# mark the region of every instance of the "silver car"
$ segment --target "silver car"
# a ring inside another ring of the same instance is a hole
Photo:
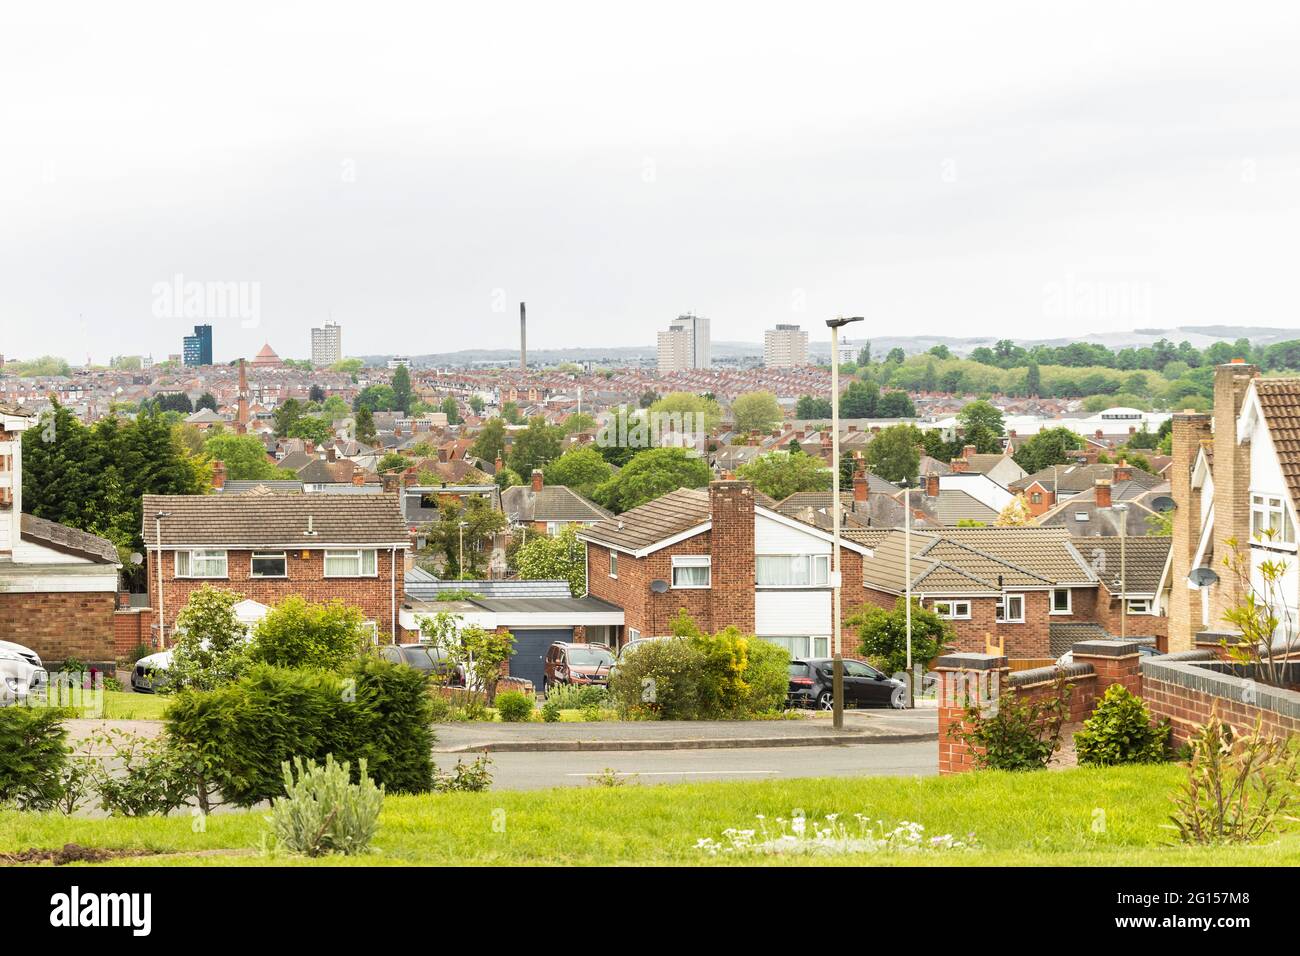
[[[48,675],[38,654],[25,646],[7,641],[0,641],[0,706],[24,702],[31,697],[38,696],[44,692],[48,685]]]

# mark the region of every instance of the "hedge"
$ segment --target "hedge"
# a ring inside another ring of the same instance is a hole
[[[224,801],[245,807],[283,794],[282,764],[296,756],[323,762],[327,753],[351,764],[355,778],[361,759],[366,759],[368,775],[390,793],[416,793],[430,791],[433,779],[431,713],[427,676],[414,668],[367,657],[339,673],[254,666],[238,681],[213,691],[183,691],[165,712],[168,730],[174,743],[199,759],[209,785],[218,789]]]
[[[66,731],[63,720],[67,714],[62,709],[14,705],[0,708],[0,803],[13,803],[24,809],[43,810],[54,806],[63,792],[61,773],[67,760]]]

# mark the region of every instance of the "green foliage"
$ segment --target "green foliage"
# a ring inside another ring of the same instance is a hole
[[[195,794],[199,767],[192,754],[178,747],[167,737],[147,737],[116,728],[111,728],[92,735],[89,742],[91,751],[114,755],[99,761],[90,772],[93,787],[98,794],[102,808],[114,816],[163,816],[182,806]]]
[[[428,792],[433,782],[431,714],[428,677],[418,669],[365,657],[340,674],[321,671],[292,670],[256,665],[237,682],[213,691],[188,691],[179,695],[166,712],[169,735],[200,770],[204,788],[219,791],[227,802],[247,807],[281,793],[281,764],[295,756],[323,760],[327,754],[355,763],[365,757],[375,780],[390,792]]]
[[[1230,727],[1220,719],[1216,702],[1206,723],[1197,728],[1189,740],[1192,752],[1186,781],[1174,795],[1174,810],[1170,819],[1182,843],[1206,845],[1255,843],[1277,832],[1284,822],[1293,822],[1300,777],[1300,751],[1289,738],[1278,738],[1264,732],[1261,714],[1250,734],[1237,738]]]
[[[505,423],[500,417],[494,417],[485,422],[479,431],[471,448],[471,454],[487,462],[495,462],[496,458],[503,456],[505,444]]]
[[[906,597],[899,595],[892,610],[869,604],[864,605],[844,620],[846,627],[856,628],[860,640],[859,653],[882,662],[882,667],[889,673],[906,672],[907,656],[907,612]],[[951,624],[929,608],[922,605],[918,599],[913,598],[912,611],[912,660],[923,664],[942,654],[950,645],[953,635]]]
[[[920,457],[918,448],[922,440],[920,429],[908,424],[900,424],[881,429],[866,447],[866,458],[869,470],[890,482],[915,482],[918,476]]]
[[[361,390],[353,400],[353,409],[358,412],[363,407],[368,409],[372,412],[379,411],[391,411],[398,410],[397,398],[392,387],[385,384],[372,384]]]
[[[303,405],[296,398],[288,398],[275,409],[273,416],[275,435],[280,438],[289,437],[294,426],[303,415]]]
[[[434,789],[439,792],[482,792],[488,790],[492,782],[491,761],[485,752],[467,766],[458,758],[456,765],[450,773],[435,769]]]
[[[549,425],[540,416],[532,419],[524,430],[516,435],[510,452],[508,463],[511,469],[522,477],[530,476],[533,470],[559,458],[563,433],[561,428]]]
[[[739,395],[732,403],[732,413],[736,430],[743,433],[756,432],[768,433],[783,420],[783,413],[775,395],[768,391],[757,391]]]
[[[541,709],[541,715],[544,722],[559,722],[562,708],[559,703],[552,700],[549,693]]]
[[[911,418],[916,416],[916,409],[909,395],[903,390],[894,390],[881,395],[877,401],[876,414],[881,418]]]
[[[355,375],[363,368],[362,360],[358,358],[343,358],[336,362],[331,367],[331,371],[341,372],[346,374]]]
[[[963,723],[950,725],[949,736],[961,740],[974,749],[976,763],[983,768],[1014,771],[1044,769],[1058,748],[1072,688],[1062,677],[1057,680],[1052,691],[1039,701],[1030,701],[1026,696],[1007,689],[999,696],[991,713],[975,702],[968,703]]]
[[[975,445],[978,453],[996,453],[1002,451],[1000,439],[1004,432],[1003,413],[986,400],[977,400],[964,405],[957,417],[962,429],[963,438],[966,443]]]
[[[562,426],[566,434],[571,435],[596,429],[599,424],[596,418],[586,412],[573,412],[565,419]]]
[[[442,402],[439,409],[446,415],[448,424],[453,425],[457,425],[462,423],[463,419],[460,413],[459,406],[455,398],[451,396],[447,396]]]
[[[28,513],[106,537],[124,554],[142,550],[142,497],[147,494],[201,494],[210,488],[210,473],[206,463],[188,453],[164,416],[144,411],[132,421],[109,415],[88,428],[69,410],[55,401],[37,425],[23,432],[23,508]]]
[[[591,497],[596,487],[612,477],[612,468],[596,449],[588,447],[576,447],[566,452],[544,468],[544,480],[547,485],[563,485],[586,497]]]
[[[697,717],[699,696],[696,676],[701,657],[685,637],[645,642],[629,654],[625,654],[611,674],[609,685],[610,695],[616,706],[625,716],[667,720],[691,720]]]
[[[703,458],[689,455],[686,450],[678,448],[651,448],[636,453],[617,475],[598,487],[592,497],[615,513],[629,510],[679,488],[698,488],[707,486],[711,477],[709,466]]]
[[[356,441],[370,445],[376,444],[378,437],[372,410],[367,406],[362,406],[356,409],[354,424],[354,437]]]
[[[327,754],[323,765],[295,756],[291,765],[287,761],[282,764],[285,796],[273,799],[269,824],[277,845],[312,858],[330,854],[354,855],[366,852],[376,832],[384,795],[383,786],[377,787],[367,774],[366,758],[359,759],[358,783],[352,783],[349,763],[336,764],[332,754]]]
[[[695,424],[698,431],[702,418],[703,430],[707,432],[713,431],[721,421],[721,407],[713,397],[684,392],[674,392],[657,399],[648,407],[652,415],[683,415],[688,413],[696,416]]]
[[[1027,472],[1031,474],[1054,465],[1063,464],[1071,460],[1067,453],[1083,448],[1084,442],[1081,436],[1064,427],[1058,427],[1044,430],[1023,442],[1012,458]]]
[[[439,520],[426,528],[426,550],[430,553],[443,552],[447,577],[479,577],[479,562],[488,556],[491,549],[486,547],[481,552],[474,546],[480,542],[487,544],[492,537],[504,529],[506,524],[506,516],[493,507],[487,498],[476,497],[464,502],[445,502],[439,510]],[[465,568],[459,564],[463,555]]]
[[[840,398],[840,417],[845,418],[865,418],[874,417],[877,413],[877,404],[879,400],[879,387],[873,382],[860,382],[856,381],[850,383]]]
[[[66,730],[63,721],[67,714],[62,710],[41,707],[9,706],[0,708],[0,805],[11,804],[25,810],[45,810],[55,807],[64,793],[62,777],[67,761]]]
[[[167,673],[167,687],[171,691],[189,688],[209,690],[230,682],[238,677],[248,661],[244,625],[236,618],[233,608],[243,597],[237,593],[205,584],[191,593],[186,605],[177,615],[173,659]]]
[[[605,706],[609,700],[609,693],[607,688],[597,685],[555,684],[547,692],[547,703],[554,702],[558,709],[571,710],[586,710],[593,707],[598,708]]]
[[[322,445],[328,442],[333,436],[333,428],[332,423],[328,418],[303,415],[295,419],[288,429],[287,436],[293,438],[299,438],[310,441],[317,445]]]
[[[495,706],[503,722],[525,722],[531,719],[534,709],[533,699],[521,691],[512,690],[503,692],[496,696]]]
[[[820,491],[830,490],[832,483],[832,473],[821,459],[799,451],[773,451],[758,457],[736,469],[738,477],[751,481],[758,490],[778,501],[782,500],[797,492]]]
[[[1120,684],[1112,684],[1074,737],[1079,764],[1108,766],[1126,763],[1146,763],[1164,761],[1167,757],[1171,728],[1167,720],[1152,726],[1150,715],[1143,701]]]
[[[251,435],[242,435],[224,431],[212,431],[203,441],[203,453],[210,460],[224,462],[227,480],[265,480],[292,477],[292,473],[275,465],[269,457],[261,440]]]
[[[830,399],[816,397],[809,395],[804,395],[799,398],[796,404],[795,418],[801,420],[831,419],[833,411]]]
[[[578,529],[576,525],[566,525],[553,536],[536,532],[531,533],[523,532],[527,537],[514,553],[513,565],[520,578],[527,580],[567,580],[573,597],[583,597],[586,592],[586,548],[576,537]]]
[[[282,667],[339,670],[357,658],[370,639],[365,627],[365,614],[360,608],[347,605],[337,598],[325,603],[310,603],[298,595],[290,595],[270,610],[254,628],[249,653],[252,661]]]
[[[394,451],[391,451],[384,454],[379,460],[376,466],[378,472],[383,473],[398,470],[402,470],[412,465],[412,460],[402,453]]]
[[[392,409],[406,413],[410,411],[412,391],[410,374],[408,368],[400,364],[394,371],[390,381],[390,386],[393,396]]]
[[[45,355],[34,359],[5,366],[5,371],[9,374],[15,374],[21,377],[41,377],[68,376],[71,370],[67,361],[57,356]]]

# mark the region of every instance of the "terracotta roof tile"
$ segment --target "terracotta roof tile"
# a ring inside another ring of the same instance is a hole
[[[1283,379],[1260,378],[1256,380],[1255,385],[1261,408],[1271,436],[1278,459],[1294,505],[1300,508],[1300,379],[1293,378]]]
[[[334,495],[326,494],[273,494],[256,490],[241,494],[171,496],[145,495],[143,503],[143,535],[147,547],[157,547],[154,515],[162,511],[169,515],[162,522],[162,547],[183,545],[319,547],[328,544],[355,545],[401,545],[409,542],[408,531],[395,494]],[[308,535],[309,524],[314,534]]]

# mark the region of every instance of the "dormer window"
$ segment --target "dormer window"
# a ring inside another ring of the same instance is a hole
[[[1251,494],[1251,536],[1253,541],[1263,544],[1281,544],[1294,545],[1296,541],[1295,528],[1282,496],[1262,494]]]

